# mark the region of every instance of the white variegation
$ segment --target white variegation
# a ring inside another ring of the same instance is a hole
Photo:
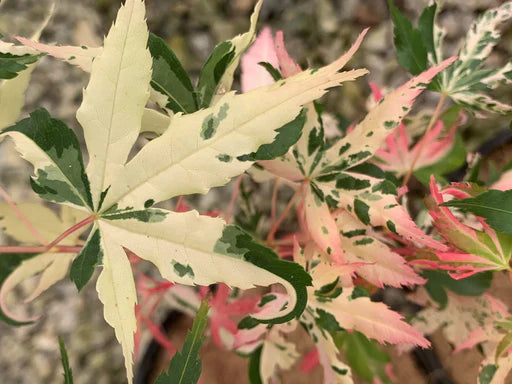
[[[382,98],[369,112],[365,118],[345,137],[332,146],[326,153],[321,165],[314,174],[328,173],[330,168],[338,166],[346,168],[359,164],[372,157],[382,144],[387,136],[397,127],[410,110],[414,101],[436,74],[448,67],[457,58],[453,57],[422,73]]]
[[[153,263],[159,270],[163,278],[170,281],[190,285],[199,285],[206,286],[216,283],[224,283],[229,286],[247,289],[257,286],[268,286],[275,283],[280,284],[285,288],[290,298],[287,309],[280,312],[279,316],[284,316],[295,307],[297,297],[294,289],[289,282],[236,256],[227,256],[216,251],[217,241],[221,238],[225,224],[223,220],[200,215],[195,211],[180,213],[161,211],[167,213],[163,221],[145,222],[134,219],[108,220],[102,220],[101,229],[109,238],[143,258]],[[274,313],[260,319],[269,319],[277,316]]]
[[[158,135],[162,135],[166,131],[169,126],[171,121],[170,117],[164,114],[152,109],[146,108],[143,113],[142,118],[141,128],[141,132],[150,132],[155,133]]]
[[[107,208],[117,203],[121,207],[129,207],[141,208],[148,199],[157,202],[179,195],[195,193],[206,193],[212,187],[224,185],[233,177],[240,174],[250,167],[253,163],[236,160],[238,156],[254,152],[263,144],[272,142],[276,134],[275,130],[297,117],[303,105],[322,96],[328,88],[334,87],[345,81],[350,81],[368,72],[363,69],[338,73],[341,64],[345,64],[343,56],[340,60],[316,71],[309,70],[275,84],[240,95],[231,92],[223,96],[215,106],[189,115],[174,115],[168,129],[163,135],[147,144],[126,166],[120,169],[102,207]],[[209,135],[205,134],[209,125],[214,128]]]
[[[13,320],[20,322],[28,322],[35,321],[39,318],[38,316],[29,318],[14,314],[7,306],[7,295],[19,284],[29,278],[42,272],[38,284],[34,290],[24,302],[31,301],[52,285],[64,278],[71,262],[75,255],[66,253],[54,254],[56,253],[44,253],[33,258],[23,261],[4,281],[0,290],[0,307],[7,316]]]
[[[143,112],[149,97],[149,82],[151,78],[152,58],[146,46],[149,34],[145,20],[145,6],[141,0],[127,0],[118,13],[117,20],[105,39],[103,52],[93,61],[90,81],[84,92],[83,102],[77,113],[77,118],[84,130],[84,134],[89,154],[89,163],[87,168],[94,205],[98,206],[101,193],[113,183],[113,175],[124,165],[129,153],[139,134]]]
[[[492,97],[482,93],[476,93],[472,91],[460,91],[462,92],[457,92],[450,95],[452,99],[458,103],[480,111],[487,111],[500,114],[506,114],[512,111],[512,105],[505,104],[492,98]]]
[[[121,344],[125,361],[125,365],[127,373],[128,383],[131,384],[133,377],[133,362],[134,334],[137,328],[137,323],[135,315],[135,306],[137,302],[137,296],[130,263],[123,248],[115,239],[111,237],[109,231],[104,229],[103,223],[99,223],[99,227],[101,231],[101,245],[103,252],[103,268],[98,278],[96,287],[99,299],[104,304],[104,315],[106,322],[114,328],[116,337]]]
[[[480,63],[488,57],[495,45],[499,42],[501,34],[497,27],[502,23],[506,21],[512,17],[512,2],[508,1],[496,8],[486,11],[469,27],[464,44],[459,53],[459,61],[454,67],[450,85],[453,85],[458,79],[471,73],[475,68],[475,64]]]
[[[25,261],[5,280],[0,289],[0,305],[3,312],[14,320],[21,322],[35,320],[20,317],[10,311],[7,307],[7,298],[9,293],[20,283],[26,279],[39,273],[42,273],[35,288],[24,302],[29,302],[33,300],[55,283],[61,280],[66,276],[69,266],[75,255],[66,253],[43,253]],[[19,210],[38,231],[42,239],[48,242],[53,240],[68,228],[82,220],[86,217],[86,213],[64,206],[61,211],[60,218],[50,209],[38,203],[23,203],[18,205]],[[37,241],[20,218],[7,203],[3,202],[0,205],[0,225],[4,228],[2,232],[23,243],[37,243]],[[75,245],[79,243],[79,237],[85,228],[71,234],[64,239],[61,244],[66,245]]]
[[[32,49],[32,52],[41,52],[62,60],[70,64],[77,66],[86,72],[91,72],[93,59],[98,56],[103,52],[103,47],[73,46],[58,46],[45,44],[21,37],[17,37],[17,40],[23,44],[26,49]]]
[[[339,230],[326,202],[321,200],[312,189],[310,185],[305,185],[303,189],[304,199],[304,209],[305,223],[308,231],[317,245],[322,251],[330,256],[332,260],[338,263],[345,263]]]
[[[290,369],[299,357],[299,354],[294,343],[286,340],[283,335],[279,331],[279,327],[273,327],[263,341],[260,360],[260,373],[263,383],[268,384],[272,383],[277,372],[281,372]]]
[[[27,68],[12,79],[4,80],[0,85],[0,131],[16,122],[21,114],[21,111],[25,103],[25,93],[28,87],[32,73],[35,68],[35,64],[29,64]]]
[[[382,287],[385,285],[399,287],[406,285],[412,286],[417,284],[420,285],[425,283],[425,279],[421,278],[406,262],[404,258],[390,249],[390,247],[373,235],[370,227],[362,225],[360,221],[351,216],[347,211],[340,210],[335,215],[335,219],[338,226],[341,237],[346,260],[353,263],[362,262],[370,264],[366,265],[361,265],[356,272],[362,277],[377,287]]]
[[[385,181],[361,174],[351,173],[346,173],[347,175],[362,181],[367,181],[370,186],[366,188],[357,190],[352,190],[336,188],[336,184],[332,182],[317,183],[326,196],[330,196],[333,200],[338,202],[339,207],[345,209],[354,217],[362,221],[355,206],[356,200],[366,205],[367,209],[368,219],[366,225],[386,227],[409,241],[431,248],[446,251],[448,248],[438,241],[432,238],[419,229],[409,215],[405,207],[398,203],[397,196],[391,193],[385,193],[375,188],[380,183]]]
[[[309,328],[309,332],[311,336],[315,341],[316,346],[318,353],[319,362],[323,369],[323,384],[353,384],[352,372],[350,366],[343,362],[339,357],[339,351],[330,333],[320,329],[316,323],[313,313],[313,309],[309,306],[304,312],[301,319],[305,325]]]
[[[72,182],[59,166],[39,145],[22,133],[17,131],[10,131],[2,134],[0,131],[0,139],[8,135],[13,140],[16,149],[23,159],[24,159],[33,165],[34,169],[34,173],[36,176],[40,172],[46,173],[49,180],[67,185],[73,193],[73,197],[78,199],[76,204],[69,202],[65,202],[63,203],[77,209],[82,209],[88,205]]]
[[[324,311],[334,316],[340,327],[349,330],[355,330],[363,333],[366,337],[375,339],[381,343],[390,343],[394,344],[403,343],[410,343],[427,349],[431,345],[419,332],[403,320],[402,316],[388,308],[385,304],[371,301],[369,297],[362,297],[352,298],[353,288],[343,288],[343,292],[337,297],[331,300],[317,300],[312,288],[308,288],[309,294],[313,299],[309,300],[308,304],[316,314],[319,310]]]
[[[502,68],[494,70],[483,69],[483,64],[495,46],[500,41],[501,33],[498,27],[512,17],[512,1],[507,1],[498,7],[484,12],[469,28],[463,45],[459,52],[459,57],[450,70],[443,72],[440,78],[441,91],[451,97],[454,101],[475,111],[507,114],[512,111],[512,106],[498,101],[482,92],[485,88],[494,89],[501,83],[510,83],[512,79],[512,63],[508,63]],[[445,34],[443,30],[435,24],[434,29],[434,43],[437,59],[429,55],[429,62],[434,63],[442,58],[442,45]]]

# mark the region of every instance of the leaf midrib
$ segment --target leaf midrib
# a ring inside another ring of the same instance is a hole
[[[482,208],[507,214],[508,215],[512,215],[512,210],[506,210],[502,209],[492,206],[482,204],[472,203],[466,203],[462,204],[451,204],[446,206],[450,206],[458,208],[465,209],[469,207]]]

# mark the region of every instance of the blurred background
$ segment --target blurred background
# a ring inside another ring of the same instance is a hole
[[[367,67],[371,73],[364,79],[346,84],[324,98],[325,108],[347,122],[356,121],[365,115],[369,93],[368,80],[385,87],[396,87],[408,78],[395,59],[389,11],[385,0],[266,0],[262,8],[258,30],[267,25],[274,30],[283,29],[288,52],[304,67],[323,65],[335,59],[346,50],[365,27],[372,27],[361,47],[348,67]],[[28,307],[14,297],[11,301],[18,313],[43,315],[33,326],[15,328],[0,324],[0,384],[57,383],[62,381],[57,336],[61,335],[66,343],[76,383],[124,383],[125,372],[121,351],[112,329],[103,321],[102,308],[92,282],[78,295],[74,286],[68,280],[54,286]],[[194,80],[202,65],[216,44],[247,30],[255,0],[146,0],[148,25],[151,31],[166,39]],[[23,116],[40,106],[46,108],[51,115],[64,121],[81,137],[81,132],[75,116],[88,77],[78,69],[45,56],[34,71]],[[58,0],[53,17],[39,41],[64,45],[99,45],[114,19],[121,0]],[[9,41],[14,34],[29,37],[43,20],[52,1],[46,0],[2,0],[0,4],[0,31]],[[454,55],[476,14],[505,2],[497,0],[445,0],[438,20],[447,30],[446,53]],[[14,152],[11,143],[0,145],[0,182],[18,202],[37,199],[27,183],[32,169]],[[470,148],[476,148],[504,127],[506,119],[494,117],[483,121],[471,117],[464,129],[464,137]],[[512,29],[508,28],[502,40],[489,59],[488,66],[499,67],[510,59],[512,51]],[[396,5],[411,18],[416,19],[429,0],[395,0]],[[197,205],[203,209],[226,204],[223,192],[213,193]],[[499,90],[498,98],[506,102],[512,100],[511,88]],[[426,108],[432,107],[431,96],[426,95],[419,102]],[[20,297],[24,297],[24,290],[20,288]],[[233,86],[239,90],[239,82]]]

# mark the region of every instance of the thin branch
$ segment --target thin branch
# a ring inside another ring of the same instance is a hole
[[[48,244],[46,240],[42,236],[35,228],[10,197],[8,193],[0,186],[0,194],[19,218],[25,226],[30,232],[34,237],[37,240],[44,245]]]
[[[82,247],[64,246],[57,246],[61,241],[74,232],[83,227],[89,224],[94,221],[95,217],[93,214],[85,219],[71,227],[65,231],[49,244],[42,246],[0,246],[0,253],[15,253],[19,254],[24,253],[44,253],[50,251],[50,250],[54,253],[72,253],[81,251]]]
[[[432,129],[439,118],[441,113],[441,110],[447,96],[444,92],[442,94],[430,121],[424,134],[426,137]],[[405,178],[404,177],[403,185],[407,185],[412,175],[414,168],[424,149],[427,140],[423,140],[420,144],[418,151]]]
[[[95,217],[96,216],[92,215],[74,225],[65,231],[49,244],[45,247],[49,250],[53,247],[60,243],[61,241],[74,232],[83,227],[91,223],[95,220]]]
[[[273,188],[271,204],[271,210],[270,225],[271,229],[274,225],[276,219],[277,213],[277,198],[279,186],[279,178],[277,177],[276,176]]]
[[[178,209],[180,209],[184,199],[184,195],[180,195],[175,205],[174,210],[176,212],[180,210]]]
[[[49,252],[47,246],[0,246],[0,254],[8,253],[15,254],[35,254]],[[77,253],[81,251],[83,247],[77,246],[56,246],[52,248],[52,253]]]
[[[300,188],[297,188],[297,189],[294,194],[289,201],[288,205],[286,207],[277,222],[271,228],[267,237],[267,242],[269,246],[272,246],[275,238],[275,234],[281,225],[291,209],[293,207],[295,200],[298,196],[300,192]]]
[[[243,175],[239,175],[237,179],[234,187],[229,205],[226,211],[225,216],[224,218],[227,224],[229,224],[234,207],[240,188],[240,186],[242,179]]]

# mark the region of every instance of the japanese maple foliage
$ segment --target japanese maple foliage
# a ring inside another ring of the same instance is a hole
[[[15,203],[1,186],[0,221],[4,235],[20,244],[0,246],[0,318],[12,325],[26,325],[38,320],[12,308],[11,292],[28,277],[41,276],[27,303],[68,275],[80,292],[99,270],[96,286],[106,322],[112,326],[122,349],[128,383],[133,382],[135,364],[141,353],[142,332],[148,332],[173,357],[169,370],[158,377],[157,384],[197,382],[201,373],[200,344],[209,336],[217,346],[249,358],[250,383],[277,383],[282,373],[300,364],[306,374],[321,366],[323,384],[353,383],[356,375],[373,384],[396,382],[388,355],[379,344],[397,344],[402,349],[432,347],[426,336],[441,326],[457,351],[483,344],[484,356],[478,377],[480,383],[502,384],[512,367],[512,316],[504,304],[486,292],[494,273],[510,273],[512,252],[512,174],[510,165],[487,184],[480,179],[478,164],[470,164],[463,180],[447,182],[448,175],[466,162],[466,151],[461,130],[468,116],[510,112],[511,106],[490,97],[487,92],[512,79],[510,63],[499,69],[483,69],[485,59],[500,39],[499,25],[512,17],[511,1],[483,13],[474,23],[456,55],[444,59],[443,29],[435,23],[438,6],[434,1],[423,12],[416,28],[389,0],[398,62],[413,75],[397,88],[383,91],[370,80],[374,100],[364,117],[339,134],[326,133],[327,120],[334,126],[337,120],[326,112],[318,99],[349,81],[365,85],[368,70],[346,68],[363,43],[369,29],[362,30],[349,49],[333,62],[319,68],[303,69],[286,49],[284,33],[266,27],[256,34],[262,0],[256,1],[248,32],[216,45],[194,84],[165,40],[149,32],[143,0],[126,0],[101,47],[49,45],[38,41],[40,31],[30,38],[16,37],[22,46],[0,41],[0,139],[10,138],[20,155],[33,166],[31,189],[55,209],[38,202]],[[43,53],[81,68],[89,76],[76,116],[84,134],[88,163],[74,131],[42,108],[19,120],[31,73]],[[180,352],[159,324],[158,305],[198,317]],[[232,178],[237,180],[227,209],[201,213],[188,209],[187,195],[208,193],[212,188],[226,185]],[[409,319],[372,295],[388,287],[411,289],[410,299],[423,308]],[[262,210],[254,196],[265,183],[274,183],[269,211]],[[439,93],[434,110],[415,102],[422,92]],[[241,94],[232,89],[237,67],[241,66]],[[134,145],[144,132],[152,135],[135,154]],[[292,194],[283,209],[278,209],[279,196],[286,190]],[[175,198],[172,212],[159,204]],[[420,199],[413,192],[430,181]],[[297,336],[308,348],[302,357]],[[282,224],[291,217],[294,230]]]

